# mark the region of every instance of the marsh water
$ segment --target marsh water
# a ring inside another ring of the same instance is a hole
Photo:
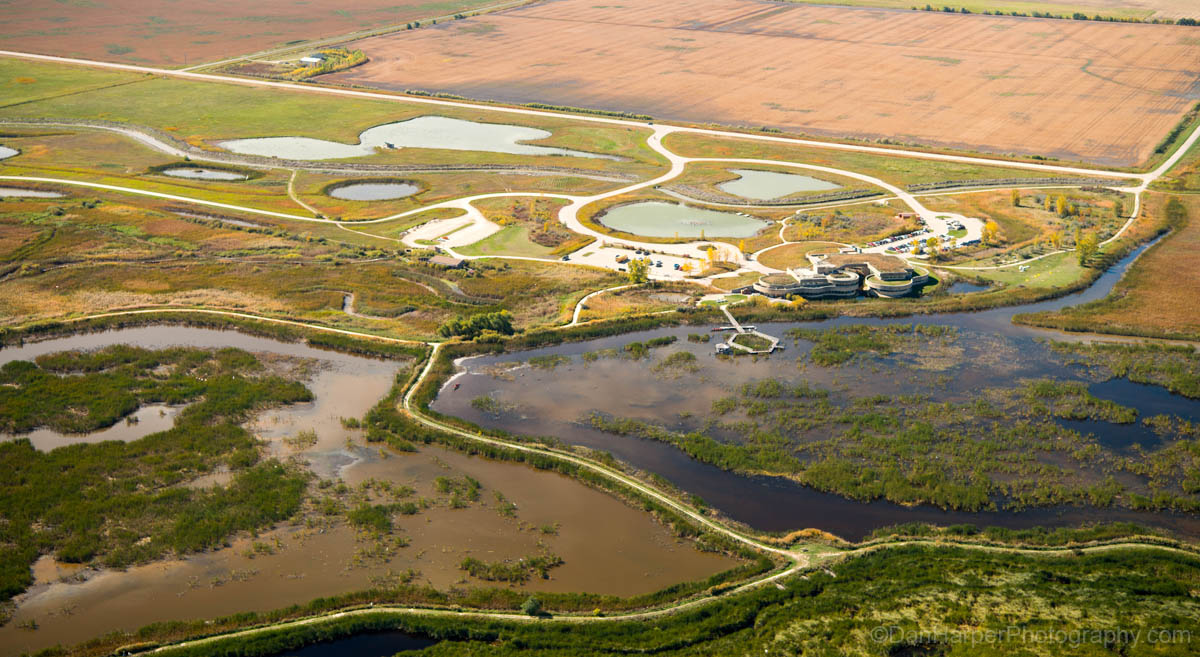
[[[396,521],[399,532],[411,543],[383,559],[368,556],[370,544],[343,523],[285,523],[256,537],[237,537],[224,549],[130,567],[123,571],[61,564],[44,555],[34,567],[35,584],[17,598],[14,618],[0,629],[0,656],[82,641],[116,629],[132,630],[152,622],[217,617],[244,611],[262,611],[380,585],[411,569],[414,582],[445,590],[468,583],[458,565],[467,555],[488,561],[516,559],[548,549],[565,560],[549,579],[527,582],[529,590],[580,591],[629,596],[704,577],[736,565],[730,558],[694,550],[645,514],[604,493],[560,475],[510,463],[490,461],[431,446],[400,455],[364,442],[360,430],[342,427],[341,417],[361,417],[388,392],[401,364],[353,356],[227,331],[161,326],[86,334],[0,349],[0,364],[70,349],[94,349],[117,343],[156,348],[172,346],[234,347],[260,354],[260,359],[284,358],[305,364],[314,401],[261,412],[248,426],[265,441],[268,454],[302,463],[322,478],[338,478],[354,487],[371,478],[414,488],[416,496],[436,500],[431,507]],[[143,420],[83,436],[33,435],[38,448],[49,449],[72,442],[93,442],[100,434],[124,441],[143,436],[142,423],[165,422],[171,411],[146,406]],[[437,502],[435,478],[472,476],[483,485],[483,501],[459,510]],[[192,487],[225,485],[231,473],[216,471],[188,484]],[[502,516],[491,501],[496,492],[516,505],[516,517]],[[286,440],[310,429],[316,433],[316,444],[296,444]],[[33,620],[40,626],[36,632],[20,629],[20,623]],[[251,549],[256,543],[274,546],[264,555]]]
[[[38,198],[60,198],[65,195],[58,192],[10,187],[0,187],[0,197],[15,197]]]
[[[684,205],[657,201],[642,201],[613,207],[598,218],[599,222],[610,228],[637,235],[652,237],[751,237],[770,224],[762,220],[733,213],[692,207]]]
[[[164,170],[160,173],[167,176],[191,179],[223,181],[232,181],[245,180],[249,177],[245,174],[229,171],[214,169],[210,169],[195,167],[178,167]]]
[[[829,369],[799,362],[811,348],[809,342],[785,340],[789,348],[766,359],[717,360],[711,343],[688,343],[687,334],[708,331],[707,327],[671,327],[512,354],[465,359],[451,387],[444,388],[434,403],[435,409],[488,427],[532,435],[553,435],[567,442],[605,450],[641,469],[655,472],[738,521],[760,530],[779,532],[815,526],[853,541],[878,528],[912,521],[1006,527],[1073,526],[1088,522],[1125,520],[1167,528],[1192,537],[1200,536],[1200,519],[1188,515],[1074,507],[1045,508],[1012,512],[953,512],[927,506],[903,506],[881,501],[862,503],[809,488],[782,477],[738,475],[695,460],[667,443],[602,432],[580,421],[594,411],[615,417],[632,418],[682,431],[695,430],[716,400],[736,392],[744,382],[771,379],[869,395],[929,394],[935,401],[968,402],[982,388],[1018,385],[1020,379],[1049,377],[1087,381],[1079,369],[1054,359],[1039,339],[1078,340],[1083,338],[1014,325],[1010,321],[1014,313],[1061,308],[1104,296],[1143,247],[1105,273],[1090,289],[1067,297],[1016,308],[891,320],[843,318],[822,322],[761,324],[758,329],[780,337],[792,326],[825,327],[849,324],[928,324],[954,327],[953,358],[934,358],[916,367],[890,368],[873,363]],[[1167,413],[1200,422],[1200,402],[1169,393],[1162,388],[1115,379],[1089,385],[1093,395],[1139,409],[1139,417]],[[1095,435],[1100,444],[1120,452],[1137,443],[1150,448],[1159,438],[1142,424],[1062,421],[1065,426]],[[582,359],[582,354],[673,335],[679,340],[642,361],[620,358]],[[675,351],[692,351],[700,370],[672,378],[654,370],[655,361]],[[533,356],[564,356],[570,361],[550,369],[521,365]],[[471,400],[486,396],[497,403],[480,409]]]
[[[241,139],[219,142],[219,146],[235,153],[295,160],[319,160],[358,157],[374,154],[379,148],[413,148],[492,152],[521,155],[547,155],[616,160],[613,156],[562,148],[534,145],[526,143],[551,137],[552,133],[536,128],[506,124],[482,123],[438,116],[423,116],[408,120],[376,126],[361,133],[357,144],[294,136]]]
[[[824,191],[840,189],[840,185],[809,176],[760,170],[738,169],[731,169],[730,172],[739,175],[738,179],[719,184],[717,188],[724,192],[737,196],[759,200],[772,200],[801,192]]]
[[[420,186],[410,183],[363,183],[344,184],[327,192],[329,196],[343,200],[362,201],[389,200],[408,197],[420,191]]]
[[[86,434],[64,434],[50,429],[40,428],[28,433],[16,435],[0,433],[0,441],[28,439],[37,450],[45,452],[61,446],[79,443],[95,443],[113,440],[125,442],[136,440],[151,434],[169,429],[173,426],[176,417],[183,406],[148,405],[139,408],[125,419],[109,427]]]

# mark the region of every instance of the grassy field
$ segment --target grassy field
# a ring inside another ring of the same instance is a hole
[[[762,264],[773,269],[784,270],[788,268],[802,267],[806,268],[811,266],[805,255],[812,253],[835,253],[842,245],[838,242],[806,242],[790,243],[773,248],[758,255],[757,259]]]
[[[56,129],[57,134],[39,136],[37,128],[12,128],[10,135],[34,135],[6,139],[4,143],[21,150],[20,154],[3,161],[4,174],[86,181],[170,194],[301,216],[313,216],[287,196],[288,171],[270,170],[250,180],[229,182],[186,179],[168,176],[150,171],[152,167],[179,161],[118,133],[90,130]],[[92,193],[74,187],[74,193]]]
[[[459,253],[470,256],[483,255],[506,255],[532,257],[548,257],[553,252],[553,248],[541,246],[530,240],[528,228],[520,225],[510,225],[503,228],[498,232],[476,243],[457,249]]]
[[[1069,285],[1077,281],[1084,271],[1074,253],[1069,252],[1046,257],[1029,263],[1027,271],[1022,272],[1017,266],[1000,269],[970,271],[971,275],[1008,286],[1020,286],[1032,288],[1054,288]]]
[[[917,226],[908,221],[897,218],[897,213],[907,211],[908,207],[896,200],[882,204],[871,201],[828,209],[800,210],[801,214],[790,220],[783,232],[784,239],[790,241],[830,241],[846,243],[863,243],[916,229]]]
[[[143,74],[78,67],[72,67],[40,62],[5,59],[0,62],[0,108],[7,108],[18,105],[93,90],[147,80],[149,76]]]
[[[1003,190],[963,193],[951,196],[928,196],[921,199],[926,207],[934,211],[950,212],[989,219],[996,223],[999,230],[991,244],[974,249],[968,254],[958,255],[983,262],[990,257],[996,259],[991,262],[996,265],[1008,254],[1050,239],[1052,235],[1057,235],[1063,244],[1072,245],[1077,231],[1094,233],[1100,241],[1109,238],[1124,224],[1135,203],[1132,195],[1113,192],[1084,191],[1076,189],[1036,189],[1019,191],[1021,205],[1013,207],[1010,190]],[[1077,216],[1060,217],[1055,205],[1059,196],[1078,208]],[[1119,203],[1122,209],[1120,217],[1115,210]],[[1051,210],[1046,209],[1047,197],[1051,204]]]
[[[150,168],[177,162],[173,158],[118,133],[95,130],[57,128],[50,135],[45,128],[11,128],[4,143],[21,150],[20,154],[5,161],[5,174],[60,178],[115,185],[302,216],[313,216],[310,211],[289,198],[287,190],[290,172],[278,169],[256,172],[254,179],[234,182],[182,179],[153,172]],[[412,182],[421,188],[418,193],[405,199],[363,202],[335,199],[325,192],[330,185],[350,181],[372,182],[372,178],[350,178],[346,176],[300,171],[293,185],[300,199],[326,217],[350,220],[379,218],[462,196],[520,189],[542,192],[597,193],[621,183],[574,176],[506,174],[502,172],[425,172],[404,176],[403,180]]]
[[[742,287],[754,283],[763,275],[755,271],[735,276],[714,279],[712,284],[715,288],[726,291]]]
[[[688,305],[692,296],[698,290],[694,285],[677,284],[662,284],[651,287],[632,288],[610,292],[589,299],[580,317],[581,321],[610,318],[673,310],[679,306]]]
[[[471,273],[430,269],[392,243],[382,249],[351,244],[354,233],[339,230],[328,237],[276,227],[249,229],[181,217],[105,199],[93,208],[76,199],[0,201],[0,270],[8,275],[0,284],[0,314],[8,327],[39,319],[148,306],[170,305],[233,310],[298,319],[400,337],[433,337],[438,325],[449,318],[504,308],[511,310],[518,326],[528,327],[560,322],[570,314],[577,296],[622,280],[613,272],[530,262],[479,263]],[[380,321],[343,314],[341,301],[346,292],[356,293],[359,313],[388,318]]]
[[[1169,172],[1153,184],[1153,188],[1166,191],[1172,191],[1184,193],[1195,192],[1200,192],[1200,142],[1193,146]]]
[[[1068,308],[1056,313],[1042,313],[1020,316],[1023,323],[1080,331],[1179,338],[1192,340],[1200,339],[1200,315],[1196,311],[1195,300],[1200,293],[1200,270],[1195,265],[1200,255],[1200,196],[1178,196],[1182,206],[1182,218],[1174,221],[1174,232],[1142,255],[1127,272],[1108,297],[1082,306]],[[1161,216],[1166,214],[1170,196],[1159,194],[1147,194],[1145,212]]]
[[[610,189],[623,183],[571,176],[553,175],[537,176],[499,171],[421,172],[386,178],[387,182],[403,181],[415,184],[421,188],[416,194],[402,199],[374,201],[352,201],[334,198],[328,194],[329,186],[347,182],[378,182],[384,178],[354,177],[302,171],[297,175],[294,186],[297,194],[305,203],[319,210],[324,216],[348,219],[374,219],[461,197],[482,194],[507,192],[513,190],[536,192],[574,194],[596,193]]]
[[[498,123],[519,123],[555,133],[535,144],[604,153],[630,159],[626,162],[572,157],[525,156],[471,151],[447,151],[432,149],[399,149],[365,157],[343,159],[338,162],[369,162],[375,164],[531,164],[641,173],[656,171],[662,160],[645,145],[646,130],[585,124],[566,118],[522,117],[516,122],[512,116],[473,109],[428,106],[396,101],[353,99],[208,82],[143,77],[141,82],[63,96],[98,76],[95,86],[112,83],[110,74],[66,66],[50,66],[61,71],[21,85],[23,95],[41,100],[0,107],[0,118],[98,119],[136,124],[164,130],[196,146],[215,150],[214,143],[227,139],[295,135],[357,144],[360,132],[376,125],[429,115]],[[27,62],[0,58],[0,81],[22,77]]]
[[[664,144],[674,152],[688,157],[709,158],[722,157],[794,161],[855,171],[869,175],[900,186],[916,183],[936,182],[950,180],[973,180],[1019,178],[1044,178],[1047,174],[1034,171],[1008,168],[999,166],[964,164],[903,157],[889,157],[871,154],[795,146],[683,133],[674,133],[664,138]]]

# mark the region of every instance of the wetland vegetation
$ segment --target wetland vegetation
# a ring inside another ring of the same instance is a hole
[[[280,376],[252,354],[234,349],[217,350],[181,349],[153,351],[129,347],[115,347],[94,352],[68,352],[40,357],[36,362],[10,361],[0,371],[0,417],[8,430],[25,431],[45,424],[67,431],[86,431],[112,424],[146,402],[192,403],[177,416],[174,428],[129,443],[111,442],[67,446],[43,453],[19,438],[0,443],[0,459],[6,472],[20,473],[1,482],[5,541],[3,592],[8,599],[31,583],[29,567],[40,553],[52,553],[61,561],[83,563],[95,561],[116,568],[170,554],[184,554],[222,545],[233,533],[264,528],[297,512],[307,485],[307,475],[278,461],[260,458],[255,437],[240,425],[253,412],[269,406],[310,400],[312,394],[293,377]],[[207,491],[179,486],[220,466],[235,474],[229,485]]]
[[[586,655],[650,650],[661,655],[770,653],[827,655],[852,654],[945,654],[974,638],[998,655],[1020,650],[1035,657],[1090,655],[1108,644],[1134,654],[1191,655],[1200,610],[1188,589],[1194,585],[1200,565],[1195,554],[1137,550],[1058,555],[992,553],[953,547],[916,545],[864,553],[806,574],[740,594],[716,595],[708,604],[647,621],[635,619],[606,622],[515,622],[505,620],[393,615],[384,610],[245,637],[231,637],[200,649],[247,657],[272,655],[304,645],[372,631],[399,630],[437,641],[421,653],[433,655]],[[1152,652],[1134,648],[1138,637],[1160,630]],[[169,652],[173,655],[209,654],[184,648]],[[167,628],[148,628],[147,638],[163,633]],[[537,597],[546,606],[548,596]]]
[[[626,279],[609,270],[553,261],[594,243],[553,219],[567,198],[533,198],[538,191],[599,194],[664,171],[664,155],[647,144],[648,128],[521,115],[522,126],[486,120],[484,111],[450,106],[279,93],[165,77],[56,76],[50,64],[32,64],[0,118],[113,121],[197,155],[219,147],[293,159],[348,158],[331,170],[199,165],[82,127],[51,134],[17,127],[4,170],[27,176],[53,174],[243,207],[228,215],[104,192],[0,202],[0,343],[153,321],[242,329],[390,361],[340,392],[384,381],[344,417],[308,408],[322,430],[295,425],[283,406],[307,407],[319,369],[311,361],[229,349],[118,347],[45,354],[0,366],[0,595],[84,589],[90,575],[51,581],[65,564],[92,564],[123,584],[149,562],[167,572],[215,572],[209,588],[233,588],[258,572],[228,569],[222,559],[254,560],[276,577],[244,612],[210,621],[176,621],[216,614],[177,605],[162,582],[146,596],[171,609],[138,633],[123,629],[73,652],[94,655],[358,606],[494,610],[538,616],[538,623],[378,610],[177,649],[180,654],[261,655],[377,629],[422,636],[428,654],[946,654],[956,645],[921,633],[1007,628],[1059,631],[1093,620],[1098,630],[1197,629],[1196,513],[1200,512],[1200,358],[1187,346],[1038,344],[995,313],[916,321],[833,321],[767,328],[788,337],[790,350],[769,357],[715,358],[700,325],[720,318],[692,305],[707,290],[684,282],[607,292],[572,314],[587,292],[609,288]],[[1194,201],[1147,195],[1146,219],[1099,253],[1051,253],[1100,241],[1122,227],[1132,198],[1092,187],[1062,192],[1005,190],[929,200],[931,208],[992,217],[985,245],[941,260],[985,268],[964,275],[980,293],[783,306],[754,301],[732,308],[743,320],[822,320],[979,309],[1054,297],[1088,286],[1104,268],[1158,231],[1175,231],[1146,255],[1160,281],[1125,280],[1117,296],[1070,311],[1042,303],[1027,322],[1083,330],[1135,315],[1145,335],[1194,336],[1191,274],[1161,263],[1166,251],[1176,262],[1192,257]],[[861,242],[915,227],[896,201],[796,212],[764,209],[760,219],[672,204],[665,190],[612,196],[580,220],[623,221],[652,242],[713,234],[775,268],[841,242]],[[863,171],[912,190],[1046,183],[1035,172],[678,133],[665,136],[679,153],[796,159]],[[404,214],[434,201],[493,193],[475,207],[502,229],[460,251],[474,258],[462,269],[430,266],[438,249],[404,245],[405,230],[460,209]],[[691,182],[763,200],[859,183],[708,163],[690,168]],[[41,452],[19,435],[40,428],[81,434],[126,421],[149,403],[179,408],[173,428],[123,443],[76,444]],[[123,609],[92,588],[93,607],[4,607],[30,635],[41,617],[49,627],[37,640]],[[278,595],[294,575],[275,560],[349,556],[315,563],[320,584]],[[561,613],[595,616],[682,605],[678,613],[610,622],[543,624]],[[1001,642],[995,653],[1090,654],[1090,646]],[[1040,553],[981,552],[905,541],[1037,547]],[[743,591],[742,584],[786,567],[806,569]],[[1152,288],[1161,313],[1129,313]],[[143,316],[79,319],[90,312],[152,310]],[[765,526],[738,504],[759,505],[778,524]],[[1161,643],[1154,655],[1188,654],[1184,644]],[[818,521],[795,521],[794,508],[806,502]],[[1139,653],[1121,636],[1105,646],[1123,654]],[[1013,258],[1045,256],[1020,268],[995,269]],[[438,354],[409,396],[423,358]],[[231,310],[241,318],[170,311]],[[571,165],[536,169],[553,154]],[[248,313],[309,326],[261,323]],[[760,337],[736,336],[740,344],[763,348]]]

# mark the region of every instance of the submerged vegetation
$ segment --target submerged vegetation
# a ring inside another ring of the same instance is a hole
[[[919,346],[919,341],[935,339],[952,339],[956,333],[953,328],[939,325],[893,324],[876,326],[856,324],[825,329],[793,328],[788,330],[787,336],[797,340],[806,340],[814,343],[807,359],[816,365],[831,367],[845,364],[865,354],[887,355],[903,348]]]
[[[1133,425],[1139,420],[1137,409],[1093,396],[1084,382],[1043,379],[1022,380],[1016,387],[981,389],[970,402],[938,402],[923,394],[889,395],[826,390],[809,384],[766,379],[744,384],[736,394],[715,400],[707,417],[687,417],[685,429],[671,429],[641,420],[590,413],[583,420],[596,430],[670,443],[699,461],[739,473],[784,476],[814,488],[862,501],[882,499],[901,504],[932,504],[946,509],[978,511],[1072,504],[1099,507],[1120,506],[1138,509],[1200,510],[1200,452],[1194,448],[1200,425],[1165,415],[1145,419],[1146,435],[1158,442],[1148,449],[1136,445],[1125,449],[1106,444],[1074,422]]]
[[[0,369],[0,423],[23,432],[43,425],[78,431],[106,426],[148,401],[193,402],[178,414],[173,428],[134,441],[75,444],[40,453],[24,438],[0,444],[0,470],[13,474],[0,480],[0,542],[6,545],[0,565],[0,591],[6,599],[30,584],[29,566],[41,554],[51,553],[62,561],[120,567],[173,553],[181,554],[218,547],[235,532],[263,528],[295,514],[307,487],[307,474],[276,461],[260,461],[256,439],[240,425],[255,411],[269,406],[311,400],[311,394],[302,384],[271,373],[254,355],[235,349],[207,350],[182,348],[153,351],[120,345],[92,352],[66,352],[40,357],[35,363],[15,361]],[[234,472],[230,485],[197,491],[180,485],[222,466]]]
[[[396,615],[384,610],[227,638],[167,653],[175,657],[218,653],[245,657],[273,655],[309,644],[379,630],[400,630],[438,641],[424,652],[435,655],[544,656],[644,653],[666,656],[760,654],[809,655],[949,655],[969,644],[978,647],[972,654],[1025,654],[1035,657],[1081,656],[1110,653],[1180,657],[1193,654],[1195,637],[1200,635],[1200,604],[1190,592],[1200,574],[1200,562],[1195,555],[1143,549],[1051,556],[970,550],[956,547],[916,545],[869,552],[748,592],[721,595],[718,586],[708,604],[646,621],[639,618],[606,622],[526,622],[446,616]],[[539,593],[526,613],[553,613],[569,595]],[[503,598],[505,609],[521,610],[531,598],[512,590]],[[169,630],[162,626],[142,634],[147,637]],[[326,609],[335,601],[324,601],[309,613]],[[404,604],[406,599],[397,593],[395,603]]]
[[[1080,365],[1105,378],[1126,378],[1134,382],[1161,386],[1173,392],[1194,399],[1200,399],[1200,354],[1193,346],[1148,343],[1136,344],[1049,342],[1049,348],[1066,358],[1068,362]]]
[[[466,572],[471,576],[481,580],[515,583],[526,582],[536,575],[539,579],[548,579],[550,570],[564,564],[563,560],[556,555],[547,554],[535,556],[527,556],[515,561],[485,562],[471,557],[466,558],[460,565],[460,569]]]

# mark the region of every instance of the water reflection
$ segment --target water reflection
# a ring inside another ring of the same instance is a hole
[[[706,331],[706,327],[665,328],[513,354],[468,359],[460,363],[466,371],[434,401],[434,409],[490,427],[531,435],[554,435],[566,441],[611,452],[620,459],[663,476],[687,492],[696,494],[735,520],[769,532],[814,526],[854,540],[879,527],[913,521],[1021,527],[1076,525],[1089,522],[1125,520],[1172,529],[1191,536],[1200,536],[1200,518],[1176,514],[1068,507],[1009,512],[967,513],[927,507],[908,507],[881,501],[865,504],[814,490],[779,477],[737,475],[694,460],[672,445],[601,432],[579,422],[592,411],[647,421],[680,431],[697,430],[714,401],[730,394],[746,382],[770,378],[856,393],[895,395],[923,392],[939,401],[966,402],[982,388],[1018,385],[1020,379],[1050,377],[1080,380],[1081,372],[1058,361],[1039,341],[1040,337],[1068,340],[1080,338],[1012,324],[1014,313],[1057,309],[1105,296],[1145,245],[1104,273],[1090,289],[1065,297],[1017,308],[1003,308],[983,312],[893,319],[839,318],[823,322],[768,324],[759,328],[778,336],[794,326],[912,323],[955,327],[958,333],[948,358],[903,353],[884,369],[874,365],[828,369],[808,365],[797,371],[797,364],[811,347],[805,341],[770,359],[715,361],[710,344],[687,342],[687,334]],[[1156,388],[1118,380],[1092,385],[1095,395],[1137,408],[1141,418],[1165,412],[1200,421],[1200,403]],[[650,363],[614,358],[585,362],[579,355],[669,335],[679,340],[660,355],[689,350],[701,369],[672,378],[653,371]],[[1136,441],[1149,448],[1158,437],[1141,423],[1124,426],[1097,422],[1071,427],[1096,434],[1101,444],[1124,450]],[[570,356],[572,362],[554,369],[511,368],[504,363],[544,355]],[[486,395],[510,411],[496,414],[471,402]]]

